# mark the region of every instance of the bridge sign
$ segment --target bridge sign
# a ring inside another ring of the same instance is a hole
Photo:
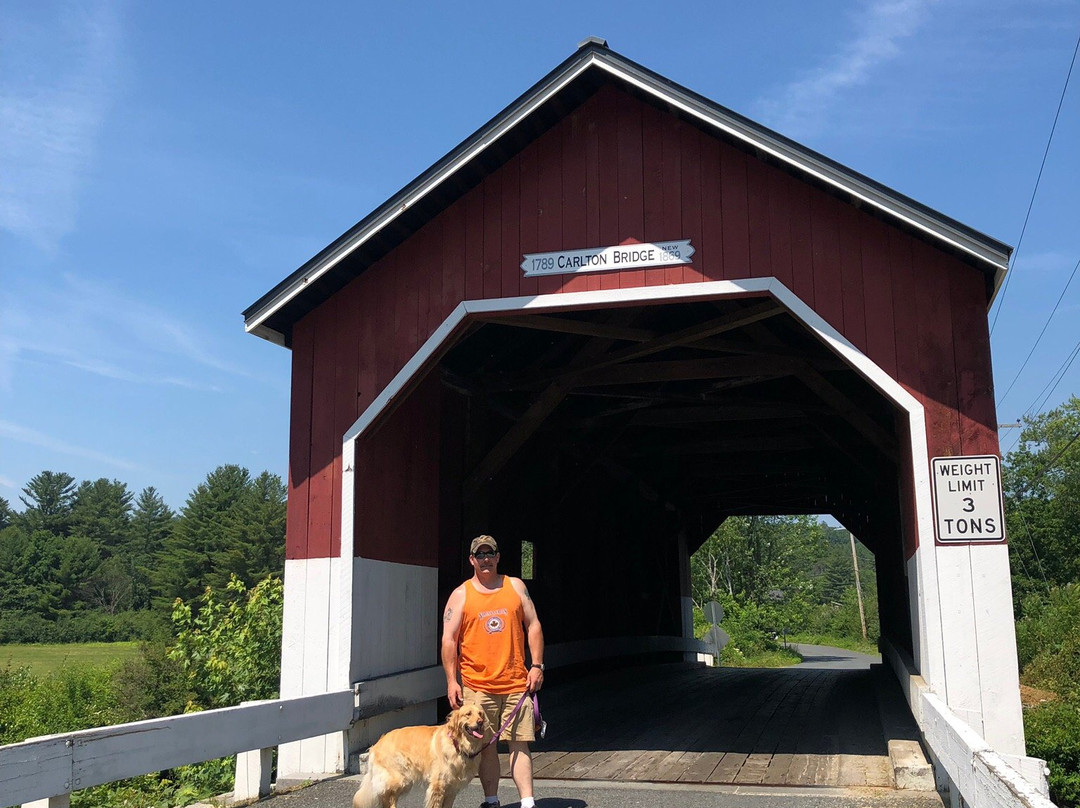
[[[712,625],[717,625],[723,620],[724,612],[722,605],[714,600],[705,605],[704,610],[705,616]]]
[[[722,650],[730,641],[730,636],[722,629],[718,626],[714,626],[704,635],[703,640],[716,650],[714,656],[719,657]]]
[[[1006,540],[1000,478],[1000,459],[995,455],[975,456],[938,457],[932,459],[933,495],[936,537],[940,543],[1001,542]]]

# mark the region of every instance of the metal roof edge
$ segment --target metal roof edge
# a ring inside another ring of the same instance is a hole
[[[766,153],[897,218],[922,231],[949,242],[962,251],[996,268],[1006,268],[1012,250],[1010,246],[963,224],[815,151],[677,84],[633,61],[609,51],[598,58],[599,64],[625,80],[630,76],[635,85],[680,108],[685,112]]]
[[[302,291],[450,177],[593,65],[692,117],[826,185],[844,193],[982,263],[993,275],[991,303],[1004,278],[1012,248],[716,103],[608,49],[601,41],[587,41],[574,53],[474,133],[244,311],[245,330],[284,345],[284,336],[263,323]]]
[[[593,63],[592,55],[603,46],[589,42],[534,85],[473,134],[297,270],[243,312],[246,330],[251,333],[268,317],[290,300],[306,285],[318,278],[436,187],[575,78]]]

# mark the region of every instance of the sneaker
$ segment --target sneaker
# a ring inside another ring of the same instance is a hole
[[[501,808],[501,804],[499,801],[491,802],[485,801],[480,804],[479,808]]]

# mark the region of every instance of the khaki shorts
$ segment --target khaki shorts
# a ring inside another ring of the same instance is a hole
[[[485,732],[485,741],[490,741],[495,731],[502,727],[521,699],[525,697],[526,693],[512,694],[488,694],[475,691],[463,686],[463,695],[464,701],[476,703],[484,711],[487,725]],[[521,708],[509,726],[500,735],[500,740],[507,740],[531,742],[535,740],[534,717],[531,703],[525,703]]]

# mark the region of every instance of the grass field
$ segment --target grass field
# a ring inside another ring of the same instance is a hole
[[[117,642],[113,643],[36,644],[22,644],[0,645],[0,667],[28,667],[36,674],[43,674],[71,665],[85,666],[90,665],[105,665],[137,656],[139,643],[135,642]]]

